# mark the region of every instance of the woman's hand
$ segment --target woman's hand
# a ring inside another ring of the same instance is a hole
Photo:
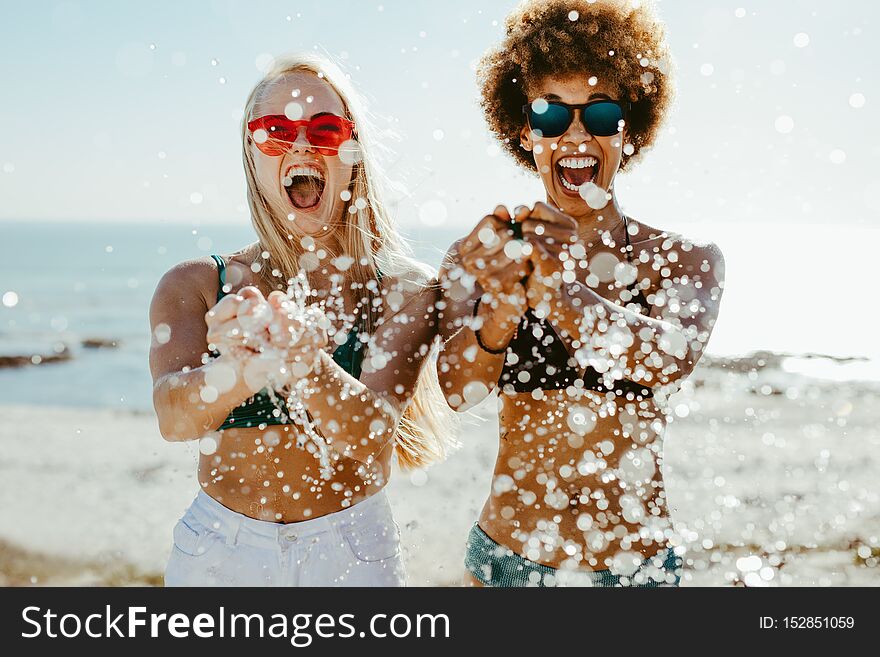
[[[486,292],[493,294],[510,294],[519,282],[527,276],[531,269],[527,255],[523,250],[524,245],[521,239],[517,239],[511,226],[514,220],[504,206],[497,206],[493,214],[485,216],[462,242],[459,249],[461,263],[466,272],[472,275]]]
[[[287,372],[284,361],[274,358],[266,351],[270,341],[269,326],[273,316],[272,308],[259,290],[253,286],[246,286],[234,295],[227,295],[208,312],[205,317],[208,328],[207,340],[221,355],[225,356],[251,392],[255,393],[273,383],[284,379]]]
[[[267,299],[272,312],[272,318],[268,325],[268,347],[284,355],[287,368],[293,378],[302,378],[312,371],[320,356],[321,351],[328,345],[328,330],[330,323],[325,314],[315,305],[307,306],[304,312],[281,291],[273,291]]]
[[[204,315],[207,328],[207,344],[223,355],[229,356],[238,361],[242,361],[259,352],[264,343],[264,335],[268,321],[261,325],[261,318],[253,316],[253,310],[261,302],[265,303],[264,295],[255,287],[249,286],[241,289],[236,295],[226,295]]]
[[[530,247],[515,235],[511,225],[515,221],[520,221],[528,214],[525,207],[513,219],[504,206],[497,206],[493,214],[485,216],[462,242],[460,248],[461,265],[467,273],[474,277],[488,296],[480,304],[478,311],[479,321],[474,328],[479,329],[482,343],[493,349],[503,348],[510,340],[526,308],[526,292],[522,283],[531,272],[533,267],[529,257]]]
[[[526,241],[532,248],[529,257],[534,270],[526,283],[526,294],[529,307],[546,311],[567,276],[572,278],[576,269],[569,267],[573,274],[566,275],[566,261],[570,259],[569,249],[578,239],[577,222],[569,216],[543,202],[538,202],[523,221],[523,234]],[[548,312],[541,312],[545,317]]]

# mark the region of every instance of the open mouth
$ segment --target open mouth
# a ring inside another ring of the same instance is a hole
[[[556,170],[557,176],[563,188],[573,195],[578,195],[580,187],[585,184],[597,180],[599,169],[599,164],[597,159],[593,157],[566,157],[559,160],[556,165]]]
[[[282,182],[288,197],[295,208],[307,210],[315,208],[319,205],[325,188],[325,179],[323,174],[319,169],[309,166],[295,166],[289,169]]]

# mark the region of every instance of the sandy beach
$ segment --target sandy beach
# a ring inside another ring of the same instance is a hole
[[[665,439],[665,477],[673,518],[688,547],[683,586],[729,585],[842,586],[880,585],[880,488],[875,481],[880,459],[880,410],[877,385],[806,378],[783,370],[781,356],[760,354],[740,359],[705,359],[683,390],[669,401],[675,417]],[[152,414],[18,405],[0,406],[0,439],[4,484],[0,489],[0,585],[159,585],[171,542],[171,529],[196,492],[196,445],[163,442]],[[475,410],[461,428],[462,449],[431,470],[395,474],[388,490],[402,534],[410,586],[455,585],[459,582],[465,537],[488,492],[498,438],[494,398]]]

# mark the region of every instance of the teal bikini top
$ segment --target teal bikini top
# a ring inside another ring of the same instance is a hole
[[[286,411],[274,403],[267,389],[263,389],[231,412],[217,430],[222,430],[230,428],[251,427],[262,425],[279,425],[290,424]],[[354,326],[348,335],[346,341],[335,349],[332,355],[333,360],[354,378],[359,379],[363,357],[364,344],[358,337],[360,327]],[[226,263],[220,255],[211,255],[218,267],[219,283],[217,302],[227,294],[224,288],[226,284]],[[284,397],[278,392],[279,405]],[[211,352],[212,357],[220,356],[218,352]]]

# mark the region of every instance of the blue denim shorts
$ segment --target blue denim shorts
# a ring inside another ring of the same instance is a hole
[[[680,583],[682,560],[670,547],[646,559],[633,573],[626,575],[614,573],[610,570],[576,571],[561,570],[531,561],[494,541],[475,523],[468,538],[465,562],[466,569],[485,586],[496,587],[529,587],[572,586],[653,588],[662,587],[676,587]]]

